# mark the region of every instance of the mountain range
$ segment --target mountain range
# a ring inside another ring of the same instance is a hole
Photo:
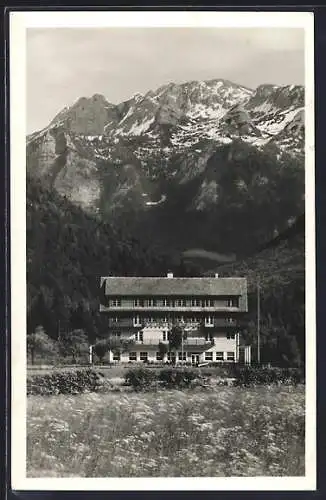
[[[102,95],[96,94],[89,98],[83,97],[57,114],[46,128],[27,136],[27,174],[40,179],[44,186],[52,188],[89,213],[96,214],[120,227],[128,228],[130,234],[160,248],[177,250],[192,255],[212,251],[228,260],[250,253],[292,224],[304,210],[304,88],[300,86],[261,85],[255,90],[221,79],[207,81],[193,81],[180,84],[170,83],[144,95],[136,94],[127,101],[113,105]]]

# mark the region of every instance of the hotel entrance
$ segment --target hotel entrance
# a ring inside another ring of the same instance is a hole
[[[197,353],[192,353],[191,356],[191,361],[192,365],[196,365],[199,364],[199,354]]]

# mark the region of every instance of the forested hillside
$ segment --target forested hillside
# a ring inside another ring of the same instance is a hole
[[[178,260],[159,255],[155,249],[145,248],[135,239],[131,239],[119,230],[93,216],[88,215],[81,209],[57,194],[54,190],[44,189],[39,182],[29,178],[27,185],[27,272],[28,294],[28,331],[41,324],[47,333],[54,337],[58,335],[59,321],[61,329],[84,328],[90,337],[100,335],[105,327],[98,313],[99,279],[101,275],[165,275],[169,262],[174,270],[178,271]]]
[[[295,364],[304,363],[305,347],[305,287],[304,216],[301,216],[293,227],[280,235],[268,244],[266,248],[252,257],[241,262],[221,266],[218,270],[224,276],[246,276],[248,280],[249,294],[249,304],[248,323],[244,337],[246,342],[252,345],[254,357],[257,358],[257,287],[260,286],[261,340],[261,353],[263,361]]]

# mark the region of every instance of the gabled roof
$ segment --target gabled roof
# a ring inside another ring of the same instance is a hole
[[[167,295],[182,296],[213,296],[217,295],[222,296],[239,296],[247,293],[247,282],[246,278],[232,278],[228,277],[222,278],[218,277],[210,278],[183,278],[175,277],[171,278],[161,277],[110,277],[101,277],[101,287],[104,287],[103,291],[106,296],[132,296],[136,295],[143,296],[163,296]]]

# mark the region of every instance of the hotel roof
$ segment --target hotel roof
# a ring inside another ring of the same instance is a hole
[[[213,296],[217,295],[221,296],[239,296],[247,293],[247,282],[246,278],[236,278],[228,277],[224,278],[216,277],[191,278],[169,277],[110,277],[101,277],[101,287],[103,287],[103,291],[106,296],[132,296],[136,295],[143,296],[162,296],[166,295],[183,296]]]

